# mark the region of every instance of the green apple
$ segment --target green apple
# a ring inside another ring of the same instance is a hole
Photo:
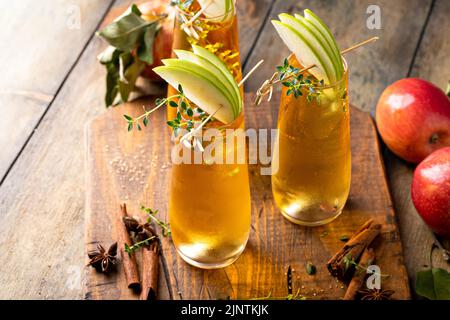
[[[309,9],[305,9],[304,11],[304,15],[305,19],[306,19],[316,26],[316,28],[320,30],[322,35],[325,37],[328,43],[333,49],[333,51],[339,63],[339,66],[341,70],[341,71],[343,75],[344,69],[342,58],[339,47],[334,37],[329,29],[325,23],[316,15],[310,10]]]
[[[211,61],[205,58],[190,51],[182,50],[173,50],[179,59],[192,62],[204,68],[214,74],[220,82],[232,96],[235,108],[237,109],[235,111],[238,115],[240,112],[239,107],[241,103],[240,98],[239,90],[234,79],[231,83],[228,78],[216,64],[213,63],[216,61]],[[212,56],[217,57],[213,53]],[[231,75],[230,71],[227,73]]]
[[[230,103],[231,109],[232,107],[233,116],[236,117],[237,106],[232,94],[231,93],[222,82],[214,73],[207,69],[197,64],[193,63],[189,61],[178,59],[166,59],[162,61],[165,66],[175,67],[183,69],[194,74],[196,74],[208,79],[222,92]],[[182,85],[188,99],[190,98],[184,89],[183,83]]]
[[[309,70],[310,73],[319,80],[324,80],[325,83],[329,84],[335,77],[334,73],[324,61],[329,57],[320,54],[317,47],[313,46],[297,29],[285,23],[276,20],[272,20],[273,24],[283,41],[287,46],[295,55],[296,57],[303,66],[316,65],[316,67]]]
[[[236,81],[233,75],[224,62],[218,57],[205,48],[196,45],[192,45],[192,48],[195,54],[200,56],[206,59],[215,65],[224,75],[232,85],[234,88],[234,90],[239,98],[238,111],[239,109],[238,115],[242,110],[242,99],[240,90]]]
[[[204,16],[209,20],[215,22],[224,22],[234,16],[234,0],[197,0],[203,11]]]
[[[314,48],[317,53],[322,59],[325,68],[325,72],[327,75],[330,82],[334,83],[338,76],[339,71],[336,65],[335,58],[333,54],[329,49],[326,43],[320,35],[307,23],[288,14],[283,13],[279,15],[279,19],[284,23],[290,26],[300,33],[303,37],[305,41],[309,43],[310,46]]]
[[[235,118],[233,102],[229,98],[226,92],[226,89],[217,84],[214,80],[207,75],[207,70],[202,70],[197,66],[196,70],[187,69],[183,67],[172,65],[173,66],[165,65],[153,69],[153,71],[172,86],[176,88],[180,85],[183,87],[183,91],[187,98],[194,103],[202,108],[206,113],[213,114],[215,118],[224,123],[231,123]]]
[[[336,74],[336,79],[340,79],[342,76],[343,70],[342,66],[342,62],[340,58],[340,53],[335,51],[334,45],[329,43],[326,37],[320,29],[313,23],[304,17],[298,14],[295,14],[295,18],[309,28],[310,31],[314,34],[315,38],[319,41],[321,46],[324,47],[327,52],[327,54],[333,62],[334,69]]]

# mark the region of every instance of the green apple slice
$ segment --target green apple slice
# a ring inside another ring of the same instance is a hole
[[[320,43],[324,47],[327,52],[327,54],[330,58],[332,60],[336,76],[336,79],[340,79],[342,75],[342,68],[339,57],[335,52],[335,48],[328,42],[325,36],[320,29],[318,29],[316,25],[310,21],[299,14],[295,14],[295,18],[309,28],[309,29]]]
[[[234,106],[238,108],[240,104],[240,97],[235,90],[236,85],[233,85],[217,66],[208,60],[201,56],[197,55],[191,51],[181,50],[173,50],[179,59],[192,62],[206,69],[214,74],[218,78],[222,85],[226,86],[227,92],[231,92],[234,103]],[[240,110],[235,110],[236,113]]]
[[[234,0],[197,0],[199,4],[203,11],[204,16],[209,20],[215,22],[225,22],[234,15]]]
[[[329,80],[334,83],[336,81],[338,73],[337,67],[335,66],[333,54],[327,50],[326,45],[322,41],[310,27],[302,21],[295,18],[288,14],[284,13],[279,15],[279,19],[284,23],[290,26],[300,33],[304,38],[315,50],[321,57],[325,67],[325,72],[328,76]]]
[[[177,88],[180,84],[183,88],[184,93],[188,99],[200,107],[206,112],[210,114],[214,114],[214,117],[225,124],[230,123],[235,119],[233,109],[232,103],[222,89],[214,83],[215,82],[203,74],[195,71],[173,66],[161,66],[153,69],[153,71],[172,86]]]
[[[334,37],[329,29],[325,23],[316,15],[310,10],[305,8],[304,13],[304,17],[316,26],[326,38],[329,45],[335,50],[333,50],[336,57],[339,62],[339,67],[341,71],[343,75],[344,69],[342,58],[339,47]]]
[[[323,79],[325,83],[329,84],[335,74],[330,74],[330,70],[326,66],[323,59],[317,51],[317,48],[310,44],[302,34],[294,28],[287,24],[276,20],[272,20],[273,24],[283,41],[287,46],[295,55],[298,60],[303,66],[316,65],[316,67],[309,70],[310,73],[319,80]]]
[[[215,65],[219,69],[233,86],[236,93],[239,98],[238,111],[239,115],[242,110],[242,99],[240,90],[236,81],[233,75],[224,62],[218,57],[205,48],[196,45],[192,45],[193,50],[195,54],[200,56],[206,59]]]
[[[165,59],[161,61],[167,66],[170,66],[184,69],[193,73],[195,73],[204,77],[211,80],[211,82],[215,84],[215,86],[219,88],[223,93],[229,101],[233,112],[233,116],[236,117],[237,105],[236,107],[235,102],[233,96],[229,90],[225,87],[217,76],[207,69],[201,66],[196,64],[189,61],[177,59]]]

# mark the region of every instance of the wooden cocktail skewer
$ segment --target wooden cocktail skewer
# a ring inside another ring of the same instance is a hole
[[[270,101],[272,96],[273,90],[274,85],[287,80],[293,77],[294,75],[287,77],[282,80],[280,79],[276,79],[279,73],[275,72],[270,79],[266,80],[262,85],[257,91],[257,96],[255,102],[256,106],[260,104],[264,96],[269,95],[268,101]],[[354,50],[360,47],[375,41],[379,39],[379,37],[373,37],[369,39],[352,46],[340,52],[342,55]],[[317,66],[314,64],[300,70],[298,73],[303,73]]]
[[[264,60],[260,60],[245,76],[238,84],[238,87],[241,87],[244,83],[255,70],[264,62]]]
[[[196,135],[207,122],[224,106],[221,106],[212,113],[204,120],[193,130],[187,133],[181,137],[180,142],[182,143],[187,147],[193,147],[195,142],[195,140],[191,143],[192,138],[196,139],[195,138]],[[264,61],[265,60],[260,60],[243,78],[238,84],[238,87],[241,87],[244,83],[250,76]],[[202,145],[198,144],[200,153],[204,151]]]

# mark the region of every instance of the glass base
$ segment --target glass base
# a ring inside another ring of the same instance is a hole
[[[203,269],[217,269],[226,267],[230,265],[236,261],[240,256],[244,250],[246,245],[245,243],[238,251],[231,256],[224,260],[220,261],[202,262],[194,260],[186,255],[179,249],[177,247],[177,251],[181,258],[187,263],[195,267]]]
[[[285,218],[291,222],[302,226],[313,227],[320,226],[329,223],[339,217],[343,210],[342,209],[338,211],[332,216],[324,219],[315,221],[301,219],[301,213],[300,213],[295,217],[281,210],[281,212]]]

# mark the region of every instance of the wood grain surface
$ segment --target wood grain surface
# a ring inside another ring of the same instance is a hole
[[[105,111],[103,99],[105,87],[105,69],[97,62],[96,57],[107,45],[97,37],[93,37],[70,72],[66,71],[64,83],[37,127],[29,136],[26,146],[17,158],[0,186],[0,243],[5,251],[0,257],[0,265],[6,270],[15,270],[15,272],[0,272],[0,298],[55,299],[82,299],[83,295],[85,262],[84,229],[85,191],[85,127],[88,122]],[[42,33],[42,40],[52,43],[53,39],[49,34]],[[131,0],[114,2],[114,7],[133,3]],[[258,7],[259,0],[251,0],[249,6]],[[261,7],[258,16],[262,20],[265,15],[261,10],[269,7]],[[93,19],[93,12],[86,10],[87,19]],[[7,126],[3,134],[8,135],[10,130]],[[245,23],[241,22],[240,29],[246,28]],[[19,113],[14,120],[20,121]],[[259,30],[254,29],[255,38]],[[21,11],[16,9],[15,13],[19,15]],[[240,55],[243,61],[247,57]],[[88,28],[83,23],[81,28]],[[97,17],[99,25],[101,17]],[[23,268],[24,263],[29,267]]]
[[[432,233],[425,225],[413,206],[411,199],[411,185],[414,166],[399,159],[388,150],[384,151],[387,171],[390,179],[392,193],[394,198],[395,208],[398,215],[404,247],[407,266],[413,285],[415,281],[414,275],[425,267],[438,267],[450,270],[448,263],[444,261],[443,256],[439,250],[434,250],[430,262],[430,251],[435,240]],[[441,31],[450,29],[450,21],[448,17],[450,13],[450,1],[436,0],[429,11],[429,24],[423,30],[423,37],[417,45],[417,54],[411,64],[408,76],[426,79],[444,90],[449,80],[450,60],[446,55],[450,48],[450,43],[447,36]]]
[[[275,204],[271,194],[270,176],[262,176],[258,165],[250,165],[250,182],[252,197],[252,222],[250,238],[245,251],[237,261],[227,268],[216,270],[203,270],[189,266],[178,255],[170,239],[162,237],[162,269],[165,273],[160,273],[160,291],[163,299],[168,296],[174,299],[246,299],[266,296],[270,291],[275,296],[281,297],[286,295],[286,272],[289,265],[295,270],[293,283],[294,291],[298,290],[309,299],[341,299],[346,288],[332,278],[326,268],[326,262],[344,244],[338,239],[343,235],[350,235],[365,221],[372,218],[383,225],[382,234],[376,243],[377,264],[381,267],[382,273],[392,275],[389,279],[382,279],[384,289],[395,289],[395,299],[406,299],[410,296],[407,273],[403,261],[402,247],[386,181],[375,128],[371,116],[354,108],[351,112],[352,165],[352,181],[350,197],[342,215],[332,223],[319,228],[306,228],[295,225],[284,219]],[[163,109],[150,119],[150,126],[143,131],[127,132],[123,113],[138,116],[144,104],[151,109],[152,99],[129,103],[99,116],[88,128],[86,235],[87,250],[92,249],[98,243],[112,243],[117,237],[111,226],[120,202],[126,202],[130,213],[140,216],[139,207],[143,205],[159,210],[160,218],[169,222],[167,209],[170,184],[170,157],[171,141]],[[108,277],[101,275],[90,269],[87,278],[87,299],[129,299],[132,292],[125,286],[123,271]],[[267,129],[276,128],[276,119],[272,118],[268,109],[277,108],[278,102],[265,103],[258,107],[253,106],[254,95],[246,95],[246,128]],[[313,276],[306,274],[305,267],[307,262],[312,262],[317,268],[317,274]]]
[[[79,0],[39,1],[24,0],[0,3],[0,36],[4,44],[0,56],[2,75],[0,94],[1,99],[0,142],[0,237],[2,270],[14,270],[0,273],[0,298],[51,299],[72,299],[83,298],[83,280],[85,256],[83,239],[85,198],[85,125],[104,111],[103,102],[105,71],[94,58],[106,45],[92,34],[112,1],[83,1]],[[254,91],[288,52],[275,33],[269,21],[281,11],[293,12],[308,7],[318,14],[329,24],[342,48],[370,36],[380,35],[378,42],[347,57],[350,67],[350,98],[352,103],[371,113],[375,110],[377,98],[385,86],[396,80],[409,75],[429,79],[443,88],[447,80],[449,63],[446,31],[449,24],[449,3],[445,0],[401,0],[391,1],[329,0],[307,1],[283,0],[238,0],[242,55],[241,59],[247,70],[263,57],[266,63],[247,83],[247,91]],[[416,271],[429,264],[428,257],[433,237],[413,208],[409,195],[409,184],[413,168],[386,151],[384,155],[404,248],[409,277],[413,286]],[[67,9],[72,4],[80,4],[82,28],[69,31],[65,28]],[[382,30],[368,30],[365,23],[369,3],[381,8]],[[434,264],[450,269],[435,252]],[[124,0],[113,2],[113,9],[133,2]]]
[[[85,1],[81,0],[67,1],[44,0],[37,2],[33,0],[22,0],[20,1],[0,1],[0,40],[3,44],[0,56],[2,76],[0,80],[0,127],[2,131],[0,135],[0,147],[2,151],[0,165],[0,180],[2,180],[29,137],[53,100],[63,82],[85,47],[103,16],[108,9],[113,0],[103,0]]]

